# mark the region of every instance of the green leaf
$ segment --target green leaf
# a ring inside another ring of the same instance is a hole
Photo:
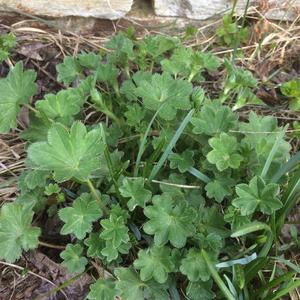
[[[130,211],[134,210],[136,206],[145,207],[145,204],[150,200],[152,195],[151,191],[148,190],[144,188],[145,181],[144,178],[138,178],[132,179],[124,178],[122,184],[122,185],[119,189],[121,193],[122,196],[126,198],[130,198],[130,199],[127,203],[127,205]]]
[[[199,110],[200,107],[204,102],[206,98],[205,91],[202,87],[198,86],[195,86],[193,89],[192,96],[191,94],[191,99],[194,104],[195,109],[198,110]]]
[[[59,186],[55,183],[56,184],[50,183],[49,185],[45,186],[45,192],[44,190],[45,195],[50,196],[54,194],[58,194],[61,190]]]
[[[103,228],[104,229],[100,235],[100,237],[107,241],[111,241],[112,242],[112,246],[116,248],[121,245],[122,242],[126,243],[129,241],[128,230],[127,226],[125,225],[124,220],[122,217],[118,217],[114,215],[110,215],[109,219],[105,219],[101,221],[101,224]]]
[[[9,73],[6,78],[0,80],[0,92],[1,90],[0,99],[0,133],[4,133],[8,132],[11,128],[15,128],[17,126],[16,119],[18,114],[20,110],[20,106],[28,104],[31,97],[35,94],[37,90],[37,86],[34,82],[36,78],[36,73],[32,70],[23,71],[23,66],[22,62],[18,62],[15,66]]]
[[[201,251],[201,250],[193,248],[188,251],[186,257],[181,261],[180,272],[187,276],[190,281],[195,282],[200,281],[198,280],[204,281],[208,281],[210,278],[210,273],[208,269],[205,261],[202,256]]]
[[[99,236],[106,241],[105,248],[102,249],[101,254],[106,257],[109,262],[114,260],[118,258],[119,253],[126,254],[129,250],[131,246],[129,242],[128,228],[125,224],[123,216],[118,216],[115,214],[110,214],[109,219],[105,219],[101,221],[101,223],[103,230]]]
[[[30,170],[30,171],[26,173],[25,180],[25,182],[28,188],[32,190],[38,187],[43,187],[46,185],[46,181],[49,176],[50,175],[48,171],[32,170]]]
[[[260,116],[255,113],[256,112],[251,111],[249,115],[249,122],[247,123],[240,123],[240,129],[247,137],[248,142],[254,146],[256,141],[257,143],[257,139],[265,138],[271,132],[277,131],[277,121],[275,117],[271,116]]]
[[[32,208],[34,212],[40,212],[40,211],[45,209],[45,207],[47,204],[47,199],[44,194],[44,189],[38,187],[32,190],[21,190],[21,192],[20,196],[16,199],[16,203],[20,203],[19,204],[28,206]]]
[[[99,65],[101,60],[101,56],[92,52],[88,52],[90,53],[83,53],[79,54],[77,58],[80,65],[90,70],[96,70]]]
[[[248,223],[250,223],[250,217],[248,216],[243,216],[240,214],[240,210],[232,206],[229,206],[228,209],[224,215],[224,220],[229,223],[230,223],[231,227],[232,230],[234,231],[238,229],[242,226]]]
[[[281,128],[277,126],[277,120],[272,116],[258,116],[255,112],[251,112],[249,116],[249,123],[240,123],[240,130],[244,133],[245,137],[243,141],[251,146],[257,153],[258,157],[262,157],[262,164],[264,164],[266,159],[269,155],[273,146],[276,142],[278,136],[282,130]],[[278,161],[281,163],[285,163],[288,158],[289,160],[289,153],[291,148],[290,144],[282,139],[277,149],[276,154],[273,158],[273,162]]]
[[[119,71],[118,70],[113,64],[109,63],[102,63],[97,69],[96,73],[97,75],[97,80],[98,80],[107,84],[108,82],[112,87],[116,88],[117,84],[117,79]]]
[[[265,182],[261,177],[256,176],[250,181],[249,185],[245,184],[240,184],[236,186],[236,191],[238,198],[234,199],[232,203],[233,205],[241,210],[241,215],[250,215],[257,210],[261,211],[262,213],[270,215],[271,214],[282,207],[282,204],[278,197],[279,193],[279,185],[271,183],[267,184]]]
[[[150,220],[144,224],[144,231],[149,234],[154,234],[154,239],[155,245],[161,246],[166,244],[169,240],[174,247],[180,248],[184,247],[186,243],[187,237],[191,236],[194,232],[195,228],[191,221],[196,217],[195,211],[189,207],[183,202],[177,205],[176,205],[171,197],[167,194],[168,195],[158,195],[153,198],[153,206],[148,206],[144,209],[144,213]]]
[[[193,108],[185,117],[178,128],[170,141],[167,146],[164,152],[160,158],[158,162],[153,168],[149,176],[149,180],[153,180],[166,160],[182,134],[184,130],[189,123],[191,119],[194,112]]]
[[[58,118],[65,118],[63,119],[69,118],[79,113],[82,105],[84,101],[75,91],[75,89],[69,89],[65,90],[61,90],[56,94],[49,94],[45,95],[44,100],[36,101],[36,108],[45,115],[49,118],[54,120]]]
[[[116,216],[118,219],[118,217],[122,217],[122,219],[123,219],[125,223],[129,218],[130,217],[129,214],[128,210],[124,209],[121,208],[119,204],[115,204],[111,206],[110,214]]]
[[[233,107],[233,111],[240,108],[247,104],[264,104],[261,100],[256,97],[253,91],[257,86],[258,82],[257,80],[250,71],[241,68],[237,66],[231,62],[225,59],[225,66],[227,70],[227,77],[225,82],[225,86],[223,90],[223,93],[220,98],[222,102],[228,99],[232,100],[236,95],[236,103]]]
[[[221,203],[227,195],[228,196],[232,194],[231,188],[228,185],[226,181],[216,180],[214,180],[210,182],[205,186],[205,190],[207,191],[207,196],[214,199],[219,203]]]
[[[163,103],[165,105],[160,109],[159,116],[165,120],[171,120],[175,118],[178,109],[183,110],[187,110],[191,108],[189,97],[192,91],[192,86],[189,82],[182,80],[174,80],[168,73],[161,74],[153,74],[150,81],[143,80],[137,83],[137,88],[135,92],[137,96],[142,98],[144,103],[145,107],[151,110],[155,111],[160,108]]]
[[[10,53],[11,50],[17,45],[17,41],[16,36],[12,33],[8,33],[10,34],[1,34],[0,39],[0,62],[4,61],[5,60],[9,57]]]
[[[32,143],[34,142],[41,141],[46,141],[47,139],[47,133],[51,126],[51,122],[45,118],[41,117],[37,117],[35,114],[31,113],[30,115],[29,113],[30,123],[28,128],[21,132],[20,137]]]
[[[218,101],[217,100],[213,101],[206,101],[202,107],[200,112],[193,117],[191,122],[194,126],[193,133],[198,134],[205,134],[210,136],[214,136],[223,132],[227,132],[232,129],[234,129],[237,123],[237,115],[233,113],[230,107],[224,106]]]
[[[173,169],[179,169],[180,172],[183,173],[187,172],[190,168],[194,166],[194,159],[193,161],[194,152],[190,150],[185,150],[184,152],[180,154],[174,153],[170,154],[168,158],[170,162],[170,168]]]
[[[185,76],[186,77],[188,76],[190,72],[191,62],[191,58],[193,53],[192,49],[184,46],[179,46],[181,47],[176,48],[173,53],[171,57],[169,59],[165,59],[161,61],[161,64],[163,71],[167,72],[175,76],[175,78],[179,75]]]
[[[170,37],[163,35],[147,35],[139,44],[139,49],[140,55],[145,56],[149,56],[153,59],[157,58],[166,52],[177,47],[179,43],[179,39],[174,37]]]
[[[84,240],[84,244],[88,247],[87,252],[87,256],[95,258],[99,258],[103,259],[104,257],[101,252],[105,246],[105,240],[104,240],[101,238],[99,233],[90,233],[89,237],[88,238]]]
[[[65,250],[60,253],[60,257],[64,260],[62,263],[63,266],[67,268],[70,273],[83,273],[88,262],[86,258],[82,256],[83,248],[82,246],[78,244],[72,245],[73,244],[68,244]]]
[[[238,148],[239,146],[236,138],[225,133],[221,133],[219,137],[212,138],[208,141],[213,150],[208,153],[207,158],[210,163],[215,164],[218,170],[222,171],[230,167],[231,168],[236,169],[240,166],[240,162],[244,159],[238,152]]]
[[[143,81],[150,81],[152,77],[152,73],[151,72],[147,72],[139,71],[135,73],[134,73],[132,77],[132,80],[128,80],[124,81],[120,90],[121,93],[125,95],[126,98],[130,101],[137,101],[138,99],[137,95],[136,94],[136,87]]]
[[[142,300],[146,299],[161,300],[169,300],[169,296],[164,285],[159,284],[151,280],[152,281],[143,282],[135,271],[129,268],[115,268],[115,274],[118,279],[116,283],[116,287],[120,292],[119,296],[120,296],[122,300]]]
[[[192,81],[196,75],[200,75],[202,71],[206,69],[211,71],[215,70],[219,67],[220,63],[217,57],[210,53],[206,53],[197,51],[193,51],[192,49],[182,46],[175,49],[175,50],[170,58],[162,60],[161,63],[163,70],[172,74],[176,77],[179,75],[186,77],[190,81]]]
[[[72,207],[67,207],[59,210],[59,216],[61,220],[65,223],[61,230],[61,234],[65,235],[73,233],[76,237],[76,238],[81,239],[85,238],[87,232],[91,232],[92,228],[92,223],[97,220],[102,216],[102,212],[96,200],[93,200],[93,198],[90,194],[84,193],[73,202]]]
[[[282,93],[286,96],[290,98],[289,107],[292,111],[300,110],[300,79],[298,78],[293,80],[292,80],[281,85],[280,89]]]
[[[215,298],[215,295],[213,291],[212,290],[212,280],[205,282],[200,281],[196,282],[189,282],[189,283],[186,289],[186,293],[188,297],[189,300],[210,300]]]
[[[199,241],[199,246],[209,252],[212,257],[213,254],[216,258],[219,254],[219,253],[223,246],[223,242],[222,237],[215,232],[213,232],[206,235],[202,234],[203,233],[197,234],[196,239],[197,240]]]
[[[175,268],[170,248],[164,246],[162,247],[154,246],[145,250],[140,250],[138,254],[138,258],[134,262],[134,267],[140,270],[140,276],[143,281],[147,281],[153,278],[153,279],[159,283],[165,283],[168,278],[168,273],[173,272]]]
[[[31,225],[33,216],[34,214],[30,206],[24,204],[10,203],[2,206],[0,214],[0,258],[5,260],[9,262],[13,262],[20,258],[22,250],[28,251],[28,250],[36,248],[38,245],[38,238],[41,232],[40,228],[34,227]]]
[[[76,58],[68,56],[66,58],[65,56],[63,63],[57,65],[56,68],[58,74],[57,79],[62,82],[66,84],[69,84],[73,82],[80,74],[82,70]]]
[[[124,53],[127,57],[127,59],[134,59],[135,55],[134,56],[133,45],[134,47],[132,40],[126,37],[125,33],[121,32],[119,32],[111,38],[106,44],[105,46],[109,49],[114,49],[120,57],[123,53],[124,56]]]
[[[118,293],[115,287],[115,282],[108,280],[102,279],[98,279],[94,284],[90,285],[90,291],[88,295],[87,294],[87,299],[94,300],[115,300],[118,295]]]
[[[124,254],[128,254],[130,247],[131,249],[131,244],[129,243],[124,243],[120,244],[117,248],[113,246],[112,241],[106,241],[106,247],[102,249],[101,254],[105,257],[108,262],[111,262],[118,259],[119,255],[119,253]]]
[[[55,180],[61,182],[71,179],[73,177],[80,181],[85,181],[90,177],[91,173],[100,167],[100,162],[99,157],[103,150],[103,144],[101,140],[101,135],[100,130],[95,129],[88,132],[85,126],[79,122],[75,122],[69,131],[62,125],[58,123],[54,124],[49,131],[48,136],[48,142],[37,142],[31,145],[28,149],[28,156],[36,165],[36,169],[53,171]]]
[[[220,64],[219,58],[210,53],[206,53],[198,51],[196,51],[192,54],[191,59],[189,76],[188,80],[191,81],[193,80],[195,76],[200,74],[200,73],[206,69],[210,71],[218,70],[217,69]]]
[[[130,126],[136,126],[141,123],[144,119],[145,115],[145,110],[139,105],[135,103],[130,106],[127,107],[127,111],[124,114],[126,118],[127,124]]]
[[[223,217],[223,215],[219,212],[219,208],[217,206],[213,206],[207,207],[200,206],[198,212],[198,217],[196,221],[196,225],[198,229],[200,232],[215,233],[223,237],[225,237],[229,236],[230,232],[229,230],[224,227],[225,223]]]

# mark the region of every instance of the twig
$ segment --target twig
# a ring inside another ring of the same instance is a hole
[[[56,245],[45,242],[39,241],[39,245],[49,248],[57,249],[62,250],[63,250],[67,247],[60,245]]]
[[[11,263],[0,261],[0,264],[8,266],[13,268],[18,269],[22,271],[27,271],[25,272],[40,279],[44,281],[45,281],[50,284],[56,288],[60,288],[57,285],[48,279],[42,276],[24,268],[24,267],[19,266]],[[63,290],[60,290],[60,292],[64,295],[65,299],[70,300],[66,294]]]

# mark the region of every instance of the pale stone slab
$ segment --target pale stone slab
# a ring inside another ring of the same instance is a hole
[[[134,0],[0,0],[0,10],[17,10],[37,15],[41,15],[55,17],[70,16],[93,17],[107,19],[117,19],[123,17],[126,13],[130,11],[133,1]]]
[[[179,17],[184,17],[199,20],[204,20],[217,15],[223,14],[231,10],[233,1],[227,0],[154,0],[154,5],[155,13],[160,16]],[[296,18],[300,10],[300,0],[258,0],[256,1],[251,1],[251,5],[260,5],[267,9],[265,13],[266,17],[274,19],[288,19],[292,20]],[[243,13],[246,1],[243,0],[238,2],[237,11],[239,13]]]

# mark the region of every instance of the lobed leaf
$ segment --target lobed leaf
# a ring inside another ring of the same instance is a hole
[[[11,128],[15,128],[17,125],[16,119],[22,105],[29,104],[30,98],[36,93],[37,89],[37,85],[35,84],[36,74],[33,70],[28,70],[24,71],[22,62],[18,62],[10,71],[6,78],[0,80],[0,133],[4,133],[8,132]]]

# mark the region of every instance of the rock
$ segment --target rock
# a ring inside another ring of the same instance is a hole
[[[117,19],[123,17],[126,13],[130,11],[133,1],[133,0],[59,0],[50,0],[52,1],[44,0],[0,0],[0,10],[11,11],[19,11],[35,15],[38,15],[54,17],[70,16],[93,17],[107,19]]]
[[[203,20],[208,18],[212,16],[217,13],[219,13],[230,8],[230,2],[223,0],[155,0],[154,5],[155,13],[160,16],[185,17],[192,19],[196,19]]]
[[[233,1],[223,0],[154,0],[154,5],[155,13],[160,16],[184,17],[199,20],[204,20],[219,14],[223,14],[231,9]],[[300,6],[300,0],[294,0],[292,5],[284,0],[258,0],[256,1],[251,1],[251,5],[256,5],[262,7],[267,18],[276,19],[285,19],[294,20],[297,16],[297,9],[299,12]],[[241,14],[244,12],[244,8],[247,1],[243,0],[244,1],[238,1],[237,13]]]

